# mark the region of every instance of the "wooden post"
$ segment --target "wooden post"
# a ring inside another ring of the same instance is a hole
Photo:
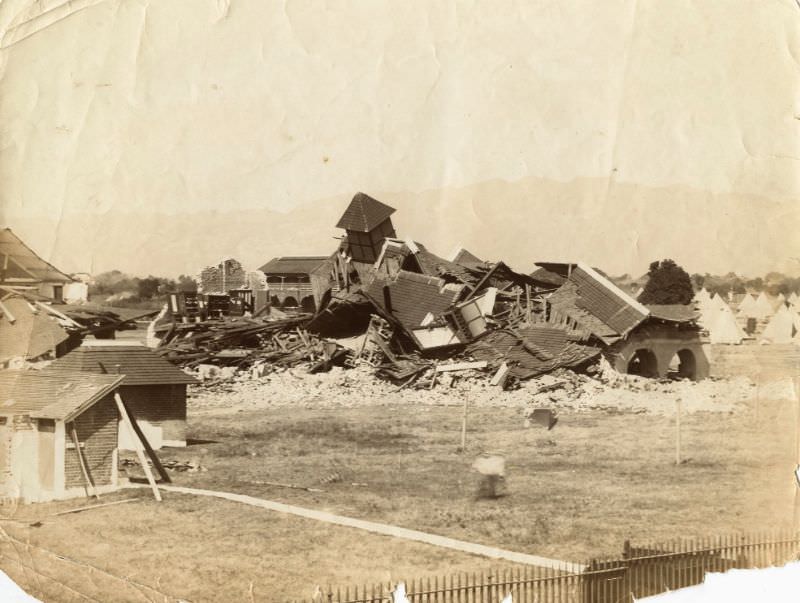
[[[532,319],[531,296],[531,288],[529,284],[525,284],[526,300],[526,316],[528,325],[530,325]]]
[[[94,484],[88,471],[83,454],[81,450],[80,444],[74,422],[73,421],[70,425],[71,438],[75,447],[76,452],[84,481],[84,486],[87,498],[94,497],[99,498],[94,489]]]
[[[154,479],[143,450],[142,444],[138,437],[125,407],[119,394],[115,393],[114,397],[123,422],[128,428],[130,437],[134,443],[135,450],[140,463],[153,492],[155,499],[160,502],[162,499],[157,485]]]
[[[130,425],[133,429],[140,442],[142,443],[144,450],[151,460],[154,466],[158,472],[162,482],[171,483],[171,479],[161,463],[158,457],[138,425],[136,418],[126,403],[120,398],[130,421]]]
[[[759,419],[760,409],[760,398],[761,376],[760,371],[757,378],[756,390],[755,411],[755,417],[757,421]]]
[[[461,436],[461,453],[465,452],[466,446],[466,434],[467,422],[468,400],[468,396],[464,396],[463,413],[462,425]]]
[[[676,465],[680,466],[681,462],[681,400],[677,398],[676,403]]]
[[[793,384],[796,401],[796,449],[795,488],[794,505],[793,524],[795,533],[800,532],[800,377],[793,377]]]

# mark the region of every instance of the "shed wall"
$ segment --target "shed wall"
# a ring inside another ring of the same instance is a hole
[[[79,441],[84,444],[83,449],[85,460],[94,483],[99,486],[112,484],[113,466],[118,435],[118,413],[113,395],[109,394],[74,420]],[[79,460],[73,445],[68,424],[65,442],[65,485],[67,489],[82,487],[84,483]]]
[[[168,445],[185,445],[186,439],[186,384],[171,384],[169,385],[150,385],[122,386],[119,393],[130,409],[138,422],[146,422],[153,426],[160,427],[162,432],[161,440]]]

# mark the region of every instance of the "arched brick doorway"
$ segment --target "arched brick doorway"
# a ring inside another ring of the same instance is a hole
[[[693,381],[697,380],[697,361],[694,352],[688,349],[681,349],[674,354],[670,362],[667,376],[674,379],[688,379]]]
[[[636,351],[628,362],[627,371],[628,374],[636,375],[651,378],[659,378],[658,363],[655,353],[652,350],[644,348],[636,349]]]

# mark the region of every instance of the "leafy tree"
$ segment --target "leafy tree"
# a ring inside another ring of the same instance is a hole
[[[197,283],[193,277],[186,275],[181,274],[178,278],[177,283],[177,290],[184,292],[196,292],[198,287],[197,288]]]
[[[670,259],[665,259],[661,261],[655,261],[651,263],[648,272],[648,280],[642,293],[639,297],[639,301],[646,304],[689,304],[693,298],[694,293],[690,276],[685,270]]]
[[[137,285],[139,299],[151,299],[158,294],[163,279],[151,276],[146,277],[148,278],[138,279]]]

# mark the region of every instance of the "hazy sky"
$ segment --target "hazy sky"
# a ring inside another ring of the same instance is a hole
[[[29,224],[32,216],[139,214],[258,209],[289,211],[322,198],[344,202],[357,191],[408,194],[465,187],[489,181],[521,182],[532,178],[565,183],[581,178],[608,179],[591,200],[597,220],[574,235],[585,237],[623,222],[629,232],[665,219],[663,209],[633,195],[629,217],[601,210],[619,183],[646,188],[678,187],[730,196],[731,213],[741,217],[737,241],[759,254],[758,228],[777,223],[789,256],[800,256],[800,242],[792,225],[800,198],[798,65],[800,9],[794,0],[643,0],[486,2],[345,2],[242,0],[5,0],[0,6],[0,69],[0,222]],[[63,261],[73,247],[54,242],[81,234],[23,226],[44,254]],[[713,230],[715,217],[701,210],[673,213],[665,226],[677,248],[700,244],[674,234],[701,215]],[[117,266],[132,262],[108,247],[91,251]],[[140,237],[135,221],[124,237]],[[710,263],[726,266],[723,252]]]

